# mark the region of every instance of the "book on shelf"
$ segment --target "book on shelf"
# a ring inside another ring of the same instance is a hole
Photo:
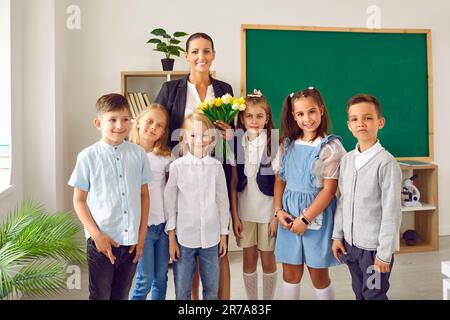
[[[400,160],[398,161],[399,165],[408,166],[428,166],[434,164],[430,162],[417,161],[409,160]]]
[[[130,107],[131,114],[133,119],[136,118],[137,114],[137,105],[133,93],[128,93],[128,99]]]
[[[140,104],[139,98],[137,94],[138,93],[132,93],[134,97],[136,104],[136,115],[138,115],[139,114],[142,107],[141,106],[141,102]]]
[[[127,94],[127,98],[129,102],[132,115],[133,119],[137,117],[141,111],[142,112],[149,104],[150,106],[150,101],[147,93],[143,92],[128,92]]]
[[[147,93],[144,92],[143,95],[145,101],[147,106],[151,105],[150,104],[150,101],[148,96]]]
[[[143,93],[141,92],[137,92],[137,94],[141,108],[139,112],[141,112],[145,109],[147,105],[145,101],[144,100]]]

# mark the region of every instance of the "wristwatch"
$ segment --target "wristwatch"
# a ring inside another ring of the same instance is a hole
[[[308,218],[307,219],[304,215],[308,208],[304,208],[302,211],[302,215],[300,217],[301,221],[306,225],[312,224],[311,223],[311,222]]]
[[[282,210],[284,209],[282,208],[276,208],[273,215],[275,217],[277,217],[277,213]]]
[[[305,225],[309,225],[311,222],[303,215],[302,214],[300,218],[301,220]]]

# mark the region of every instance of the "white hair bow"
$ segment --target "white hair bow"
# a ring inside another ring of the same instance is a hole
[[[254,89],[252,94],[248,94],[249,97],[263,97],[263,95],[261,91],[256,89]]]

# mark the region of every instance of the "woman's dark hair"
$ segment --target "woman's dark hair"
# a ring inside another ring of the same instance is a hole
[[[186,43],[186,52],[188,52],[190,42],[193,40],[200,38],[205,39],[209,41],[210,41],[212,48],[213,52],[214,50],[214,43],[211,37],[205,33],[201,33],[200,32],[192,34],[187,40]]]
[[[328,127],[331,123],[328,112],[321,94],[320,91],[314,88],[309,88],[291,94],[286,97],[282,108],[281,131],[280,145],[283,145],[285,139],[289,137],[291,143],[303,136],[303,130],[299,127],[292,114],[295,101],[304,98],[312,98],[319,108],[322,110],[321,123],[316,132],[316,134],[312,141],[319,137],[324,137],[328,132]]]

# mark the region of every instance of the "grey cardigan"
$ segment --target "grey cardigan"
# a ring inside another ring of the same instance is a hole
[[[332,238],[336,240],[346,240],[350,245],[371,251],[377,251],[377,258],[386,263],[391,263],[392,254],[399,248],[399,232],[402,215],[401,208],[401,191],[402,173],[396,160],[389,152],[384,149],[375,155],[362,167],[357,171],[355,167],[354,150],[348,153],[342,158],[340,167],[339,188],[341,194],[338,200]]]

